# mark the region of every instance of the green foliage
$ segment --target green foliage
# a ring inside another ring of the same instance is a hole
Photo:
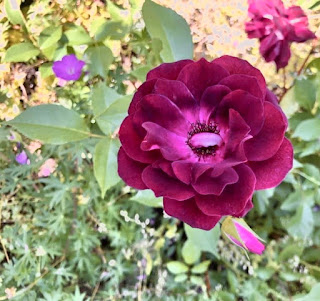
[[[46,143],[55,144],[61,144],[84,139],[89,137],[90,133],[83,119],[75,112],[60,106],[48,104],[49,105],[42,105],[34,107],[28,109],[11,121],[7,123],[14,127],[30,139],[36,139]]]
[[[183,59],[193,59],[193,45],[189,27],[184,19],[171,9],[163,7],[150,0],[146,0],[143,6],[142,11],[143,17],[146,24],[146,27],[151,37],[156,38],[161,40],[163,48],[160,54],[164,62],[171,62]]]
[[[5,56],[4,61],[9,62],[26,62],[35,57],[40,53],[39,49],[35,47],[32,43],[28,42],[24,42],[22,43],[16,44],[10,47],[7,51]]]

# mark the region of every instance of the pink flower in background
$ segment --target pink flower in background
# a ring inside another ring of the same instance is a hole
[[[51,175],[55,170],[57,166],[57,164],[55,160],[51,158],[47,160],[46,160],[42,166],[40,168],[38,173],[38,177],[47,177]]]
[[[250,228],[243,219],[233,218],[229,216],[224,221],[222,224],[222,232],[230,241],[239,246],[253,253],[261,255],[266,247],[258,240],[260,240],[259,236],[254,232]]]
[[[39,149],[40,147],[41,149],[42,144],[38,141],[32,141],[26,148],[28,149],[31,154],[35,153],[35,151]]]
[[[69,55],[67,55],[63,57],[61,61],[55,61],[52,68],[56,76],[60,79],[68,81],[73,80],[78,80],[82,74],[82,70],[85,64],[85,62],[81,60],[78,60],[76,56],[73,54]]]
[[[25,165],[30,164],[30,160],[29,160],[27,155],[25,151],[22,151],[22,152],[16,155],[15,159],[17,163],[21,165]]]
[[[138,189],[151,189],[157,197],[163,197],[164,209],[167,214],[183,221],[194,227],[209,230],[225,215],[244,216],[253,206],[251,199],[255,190],[265,189],[277,186],[284,178],[292,166],[293,158],[292,144],[284,137],[287,126],[287,120],[278,103],[276,96],[267,89],[263,75],[246,61],[230,56],[224,56],[209,62],[203,59],[197,62],[187,60],[163,64],[148,73],[146,82],[141,85],[135,94],[130,105],[128,115],[120,127],[119,136],[122,145],[118,155],[118,171],[121,178],[129,185]]]
[[[310,39],[316,38],[315,34],[308,29],[308,19],[300,6],[293,6],[286,9],[281,0],[249,0],[249,8],[248,10],[251,21],[247,22],[245,28],[249,38],[258,38],[260,41],[260,52],[267,62],[273,61],[277,64],[277,69],[283,68],[287,65],[291,55],[290,50],[290,42],[304,42]]]

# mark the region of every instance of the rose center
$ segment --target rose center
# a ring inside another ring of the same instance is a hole
[[[192,124],[191,130],[188,133],[188,138],[186,142],[187,144],[192,150],[199,158],[207,156],[212,155],[214,156],[217,149],[222,143],[222,139],[220,135],[219,136],[219,131],[216,125],[212,123],[207,124],[198,122],[196,124]]]

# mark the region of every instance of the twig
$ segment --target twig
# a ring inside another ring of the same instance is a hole
[[[209,275],[208,269],[205,273],[205,283],[208,297],[210,298],[211,296],[210,292],[211,290],[211,285]]]
[[[0,234],[0,239],[1,245],[3,249],[7,262],[10,263],[10,259],[8,255],[7,251],[2,239],[2,238]]]

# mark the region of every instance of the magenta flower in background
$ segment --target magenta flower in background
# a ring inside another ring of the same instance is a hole
[[[247,22],[245,28],[249,38],[258,38],[260,41],[260,52],[267,62],[275,61],[278,69],[283,68],[287,65],[291,55],[290,50],[290,46],[291,42],[304,42],[310,39],[316,38],[315,34],[308,29],[308,19],[300,6],[293,6],[286,9],[281,0],[249,0],[249,8],[248,10],[251,21]]]
[[[146,82],[142,84],[134,96],[129,108],[129,114],[120,127],[119,135],[122,146],[118,155],[118,171],[121,178],[129,185],[138,189],[150,189],[159,197],[164,197],[164,209],[166,213],[183,221],[193,227],[209,230],[215,226],[222,216],[229,215],[239,217],[244,216],[253,206],[251,199],[255,190],[265,189],[277,186],[284,178],[293,165],[293,151],[291,143],[284,136],[287,126],[287,120],[278,103],[276,96],[267,89],[263,75],[246,61],[231,56],[224,56],[209,62],[203,59],[197,62],[187,60],[163,64],[148,73]]]
[[[228,217],[223,221],[221,229],[223,233],[230,241],[239,246],[253,253],[261,255],[266,247],[260,242],[259,236],[246,224],[246,222],[242,219]]]
[[[67,55],[63,57],[61,61],[55,61],[52,68],[56,76],[60,79],[68,81],[73,80],[78,80],[82,74],[82,70],[85,64],[85,62],[81,60],[78,60],[76,56],[73,54],[69,55]]]
[[[23,165],[30,164],[30,160],[29,160],[27,155],[25,151],[20,152],[22,153],[17,154],[15,158],[16,162],[20,164],[21,165]]]

